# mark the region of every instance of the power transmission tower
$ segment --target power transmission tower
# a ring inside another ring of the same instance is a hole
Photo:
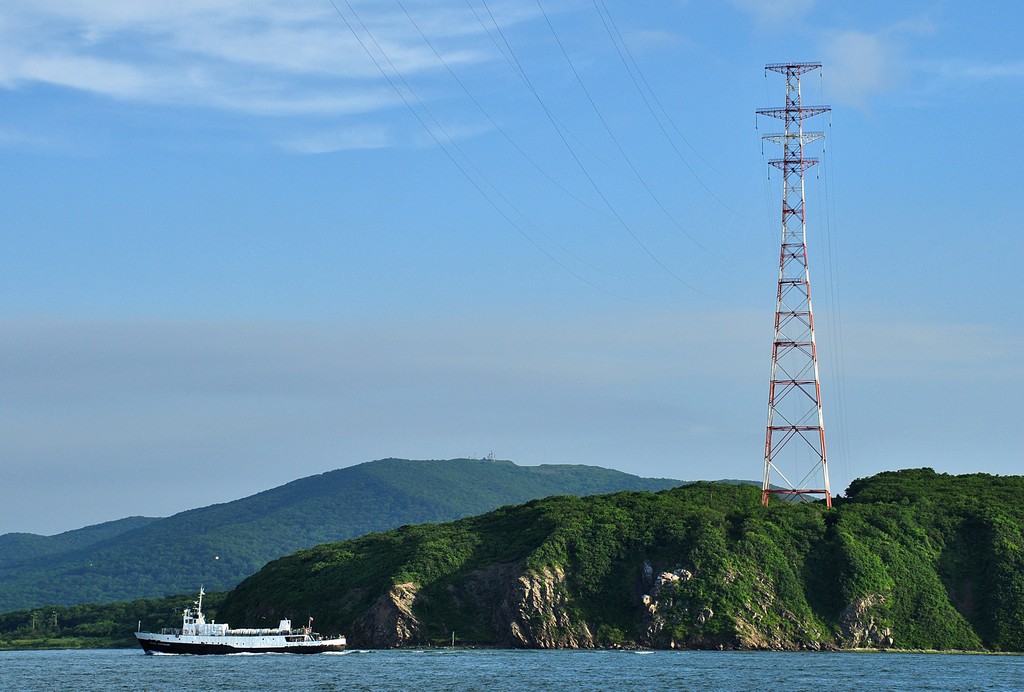
[[[824,495],[827,505],[831,507],[830,491],[807,254],[804,185],[804,172],[819,161],[804,155],[804,146],[824,137],[822,132],[804,132],[802,120],[831,110],[826,106],[803,106],[801,96],[801,75],[821,67],[821,63],[783,63],[766,65],[765,70],[782,74],[786,81],[786,102],[784,107],[758,109],[756,114],[781,119],[784,124],[784,133],[764,135],[763,139],[782,146],[782,158],[769,160],[768,164],[782,171],[782,233],[764,461],[762,503],[767,506],[771,494],[809,501],[814,496]],[[772,482],[776,475],[785,486]],[[820,478],[820,486],[813,485]]]

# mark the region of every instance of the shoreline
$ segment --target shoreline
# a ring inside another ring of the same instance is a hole
[[[375,648],[371,647],[349,647],[348,650],[373,651],[422,651],[449,650],[456,651],[479,650],[512,651],[592,651],[652,652],[650,653],[700,651],[724,653],[736,652],[751,653],[863,654],[969,655],[990,656],[1024,656],[1024,651],[956,650],[880,648],[864,648],[792,649],[695,648],[655,649],[639,647],[608,647],[548,649],[540,648],[507,648],[481,644],[466,644],[457,646],[433,646],[429,645]],[[117,650],[139,648],[135,642],[119,644],[112,642],[90,645],[78,639],[70,639],[65,642],[53,639],[40,640],[17,640],[26,644],[22,646],[10,646],[8,642],[0,641],[0,652],[31,651]]]

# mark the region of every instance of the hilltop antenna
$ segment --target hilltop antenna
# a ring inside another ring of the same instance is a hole
[[[769,160],[768,164],[782,171],[782,232],[764,460],[762,503],[767,507],[771,494],[810,502],[813,496],[824,495],[827,506],[832,507],[830,491],[807,255],[804,186],[804,172],[819,161],[804,156],[804,145],[824,138],[823,132],[803,132],[802,120],[830,111],[828,106],[802,106],[800,83],[802,74],[818,69],[821,63],[769,63],[764,70],[783,74],[786,80],[786,102],[784,107],[757,109],[756,114],[781,119],[784,124],[784,133],[764,135],[763,139],[782,146],[783,158]],[[790,481],[780,467],[784,457],[787,461],[786,470],[792,469],[796,482]],[[821,487],[808,486],[820,473]],[[786,486],[773,486],[773,475],[782,480]]]

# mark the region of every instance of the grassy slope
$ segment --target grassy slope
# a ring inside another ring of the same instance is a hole
[[[301,479],[238,501],[188,511],[57,554],[41,555],[12,564],[0,565],[0,612],[51,604],[97,603],[192,592],[201,584],[212,590],[226,590],[273,558],[327,541],[335,541],[406,524],[449,520],[556,493],[586,494],[624,489],[657,489],[675,486],[679,481],[642,478],[598,467],[555,465],[523,468],[510,463],[475,460],[416,461],[387,459]]]
[[[498,575],[497,565],[516,565],[517,575],[559,566],[566,570],[567,611],[578,621],[587,623],[601,645],[640,643],[693,646],[736,645],[739,631],[754,632],[753,641],[765,646],[831,646],[842,640],[841,613],[854,599],[881,596],[868,613],[879,629],[891,628],[897,648],[1024,650],[1024,512],[1014,498],[1024,493],[1024,477],[947,476],[925,469],[884,474],[852,484],[848,499],[831,512],[820,507],[781,502],[763,510],[756,488],[701,483],[655,494],[632,492],[590,498],[554,497],[447,524],[410,527],[318,547],[272,562],[230,594],[221,614],[232,622],[255,622],[285,614],[315,616],[323,630],[356,632],[359,619],[390,585],[415,581],[422,589],[413,611],[425,622],[425,641],[445,641],[455,629],[463,641],[494,642],[500,640],[491,617],[502,594],[481,589],[481,575]],[[684,567],[695,575],[665,588],[662,611],[663,629],[654,635],[644,635],[642,564],[646,561],[657,571]],[[699,613],[714,613],[702,622]]]

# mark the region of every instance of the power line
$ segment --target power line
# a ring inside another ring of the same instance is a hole
[[[840,468],[848,482],[853,478],[851,462],[845,371],[845,341],[843,331],[839,261],[839,236],[836,226],[838,219],[835,196],[835,185],[832,124],[832,117],[830,111],[828,124],[829,136],[825,142],[831,141],[833,146],[823,147],[822,155],[823,163],[821,175],[824,179],[824,200],[828,278],[829,290],[829,321],[832,337],[830,341],[831,367],[835,384],[835,400],[839,429]],[[823,75],[819,75],[820,88],[824,96],[824,84]]]
[[[623,218],[600,187],[568,140],[565,133],[533,84],[500,26],[495,19],[486,0],[482,0],[482,4],[486,9],[497,31],[508,50],[507,60],[514,65],[514,70],[520,77],[543,111],[577,166],[618,223],[630,236],[639,247],[664,271],[678,282],[691,290],[704,295],[709,295],[687,282],[671,269],[647,247]],[[474,13],[485,27],[478,14]]]
[[[376,57],[348,19],[333,0],[329,0],[335,11],[385,79],[424,129],[460,172],[507,223],[550,260],[579,280],[596,289],[614,297],[625,298],[607,290],[582,276],[552,255],[520,227],[491,197],[444,144],[434,131],[423,118],[406,95]],[[345,0],[346,6],[398,79],[402,81],[409,93],[437,126],[440,131],[471,166],[472,162],[422,101],[404,78],[352,6],[350,0]],[[486,178],[479,169],[472,166],[486,183]]]
[[[701,155],[683,134],[657,96],[639,65],[610,13],[604,0],[593,0],[594,6],[624,67],[642,100],[676,155],[707,193],[729,211],[735,214],[741,215],[721,199],[705,182],[682,153],[666,129],[660,117],[651,104],[652,99],[657,106],[662,115],[682,141],[708,168],[722,177],[726,177]],[[642,88],[640,82],[644,83]]]
[[[501,40],[500,44],[491,29],[483,19],[470,0],[466,0],[467,5],[495,47],[509,65],[513,72],[541,105],[553,126],[560,134],[575,141],[586,153],[605,166],[611,171],[627,179],[631,177],[628,173],[624,172],[593,150],[564,123],[552,110],[548,109],[541,96],[534,87],[505,34],[490,8],[486,0],[480,0],[487,12],[491,24]]]
[[[608,217],[604,212],[594,207],[565,187],[543,168],[530,156],[526,152],[491,115],[457,75],[448,62],[421,28],[401,0],[395,0],[418,33],[448,73],[487,120],[521,156],[550,182],[569,197],[594,213]],[[553,241],[552,242],[572,256],[573,254]]]
[[[632,172],[635,178],[671,222],[693,243],[710,255],[715,256],[687,231],[661,201],[641,174],[632,161],[611,129],[581,77],[563,44],[540,0],[535,0],[560,50],[576,80],[609,137]]]

